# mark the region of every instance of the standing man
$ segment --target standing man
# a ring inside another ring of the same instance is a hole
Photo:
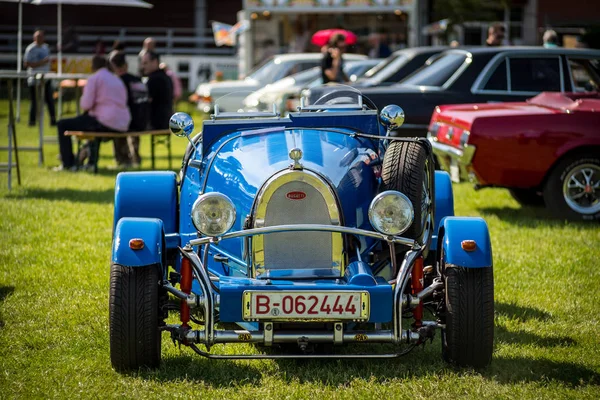
[[[151,37],[146,37],[148,38],[144,39],[142,48],[138,55],[138,67],[139,75],[142,76],[144,75],[143,70],[141,65],[142,63],[142,59],[145,53],[149,51],[155,51],[156,44],[155,40]]]
[[[323,83],[335,82],[339,83],[348,82],[348,78],[343,70],[343,54],[346,48],[345,36],[341,34],[338,34],[331,37],[328,48],[324,53],[321,65]]]
[[[58,120],[58,136],[62,165],[53,169],[56,171],[67,170],[73,171],[77,169],[76,161],[72,151],[72,139],[64,134],[67,130],[80,131],[109,131],[126,132],[129,126],[131,117],[127,104],[127,91],[121,79],[112,73],[107,68],[106,58],[97,55],[92,58],[92,67],[93,75],[89,77],[80,100],[81,109],[85,111],[82,115],[72,118]],[[92,149],[88,166],[93,167],[97,160],[93,159],[97,153]]]
[[[128,73],[128,65],[126,61],[125,52],[115,50],[110,53],[109,60],[110,65],[115,74],[121,78],[127,90],[127,103],[131,116],[128,132],[143,131],[147,129],[149,113],[148,105],[148,91],[146,86],[139,77]],[[139,153],[139,136],[129,136],[126,138],[120,138],[114,139],[114,151],[117,164],[121,166],[131,166],[135,168],[139,167],[141,160]]]
[[[148,77],[147,83],[150,105],[150,125],[153,130],[163,129],[167,129],[169,125],[169,120],[172,114],[173,106],[173,91],[171,79],[164,71],[159,68],[160,62],[158,54],[153,51],[147,51],[142,57],[142,67],[144,75]]]
[[[30,103],[29,126],[34,126],[36,122],[37,109],[36,88],[36,82],[33,75],[36,73],[46,73],[50,71],[50,64],[49,60],[50,52],[49,46],[45,42],[44,31],[40,30],[36,30],[33,35],[33,43],[27,46],[24,56],[24,65],[28,70],[29,74],[31,75],[28,79],[28,83],[30,94]],[[50,117],[51,125],[56,125],[54,102],[53,102],[51,81],[47,80],[45,84],[45,99]]]

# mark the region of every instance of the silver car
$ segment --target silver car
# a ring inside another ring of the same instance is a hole
[[[276,55],[270,58],[248,75],[245,79],[201,84],[195,91],[198,98],[198,109],[207,113],[212,111],[217,100],[221,111],[237,111],[244,98],[253,92],[288,76],[320,65],[323,55],[319,53],[297,53]],[[345,54],[343,59],[349,61],[366,59],[365,55],[351,54]]]

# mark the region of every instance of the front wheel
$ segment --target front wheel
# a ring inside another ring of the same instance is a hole
[[[488,365],[491,361],[493,349],[494,327],[494,298],[493,271],[491,266],[484,268],[469,268],[455,267],[445,268],[445,286],[446,290],[445,301],[446,305],[445,316],[446,327],[442,332],[442,351],[445,360],[462,367],[482,368]]]
[[[580,156],[567,158],[558,163],[550,175],[545,186],[543,195],[546,205],[555,216],[572,220],[600,220],[600,157]]]
[[[111,362],[115,370],[120,372],[139,369],[140,367],[155,368],[159,367],[161,356],[161,334],[159,327],[160,312],[159,307],[159,265],[153,265],[138,267],[127,267],[116,264],[111,264],[109,306],[110,334],[110,350]]]

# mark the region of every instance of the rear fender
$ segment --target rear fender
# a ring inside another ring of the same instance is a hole
[[[438,233],[442,219],[450,216],[454,216],[454,210],[453,191],[450,176],[446,171],[435,171],[434,181],[435,193],[435,215],[434,228],[432,237],[431,248],[433,250],[437,250],[438,238]]]
[[[164,225],[162,220],[153,218],[136,218],[124,217],[118,221],[113,239],[111,262],[117,264],[129,267],[138,267],[156,264],[163,266],[165,265],[164,234]],[[131,239],[142,239],[144,243],[143,249],[135,250],[131,249],[129,243]]]
[[[486,222],[482,218],[476,217],[447,217],[442,220],[438,235],[439,239],[438,246],[443,246],[444,257],[447,268],[452,266],[468,268],[483,268],[492,266],[492,254],[490,238],[488,228]],[[462,242],[466,240],[475,240],[476,246],[475,251],[467,251],[462,248]]]

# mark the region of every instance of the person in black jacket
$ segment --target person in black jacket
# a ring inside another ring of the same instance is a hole
[[[321,65],[323,83],[335,82],[339,83],[348,82],[348,78],[343,70],[343,60],[342,56],[346,48],[345,36],[341,34],[336,34],[330,38],[328,49],[325,50]]]
[[[112,71],[121,78],[127,89],[128,99],[128,107],[132,117],[128,132],[144,131],[148,128],[149,118],[149,113],[148,90],[146,86],[139,77],[129,73],[124,51],[113,50],[109,56],[109,61]],[[114,149],[115,159],[118,165],[125,166],[139,167],[141,160],[139,153],[139,136],[128,136],[130,137],[114,139]]]
[[[173,92],[171,80],[167,74],[159,68],[160,60],[158,54],[152,51],[147,51],[142,57],[142,68],[144,75],[148,77],[147,85],[148,89],[150,105],[150,122],[151,128],[155,130],[160,129],[167,129],[169,124],[169,120],[173,112]]]

